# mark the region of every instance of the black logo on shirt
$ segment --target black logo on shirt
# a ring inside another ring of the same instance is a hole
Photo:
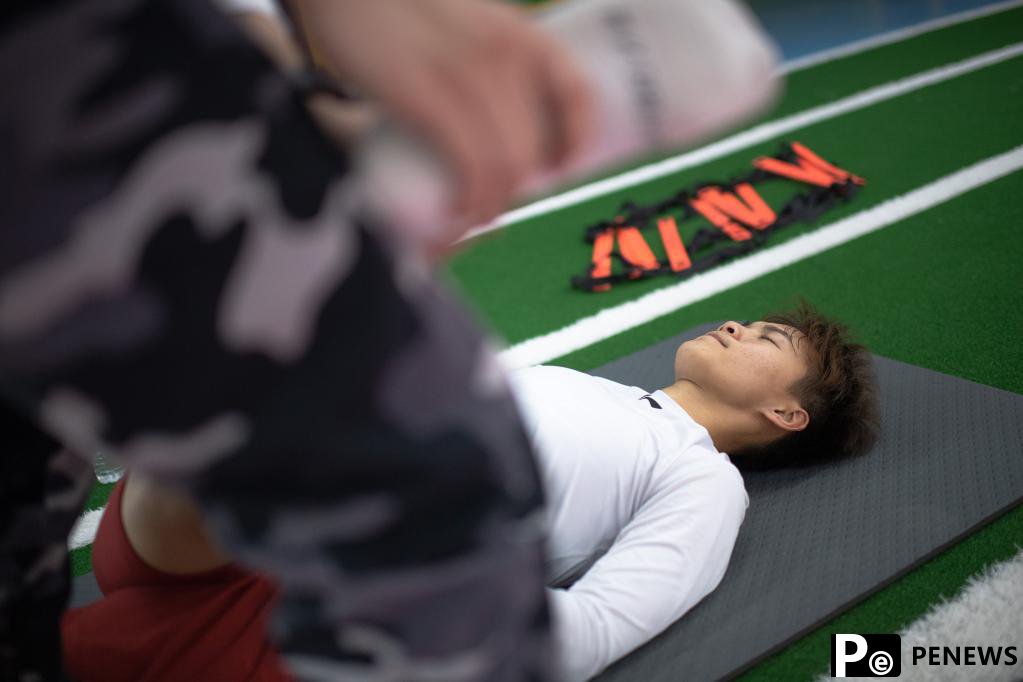
[[[651,406],[655,409],[662,409],[659,403],[653,399],[651,395],[645,395],[640,398],[640,400],[648,400]]]

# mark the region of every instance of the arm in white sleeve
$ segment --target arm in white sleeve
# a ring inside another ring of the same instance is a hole
[[[739,474],[734,470],[710,466],[687,472],[663,487],[645,502],[619,534],[611,548],[570,589],[548,589],[555,635],[566,680],[586,680],[663,631],[714,589],[724,575],[745,512],[746,498]]]

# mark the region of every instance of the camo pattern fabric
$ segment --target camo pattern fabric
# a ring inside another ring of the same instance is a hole
[[[543,680],[552,677],[548,615],[543,589],[542,498],[538,474],[502,373],[485,337],[422,265],[354,215],[345,158],[322,137],[290,86],[226,19],[201,0],[16,2],[0,35],[0,136],[6,156],[0,175],[0,402],[10,419],[27,418],[42,430],[31,448],[5,449],[0,558],[0,653],[14,680],[51,679],[61,674],[53,661],[57,618],[67,599],[66,537],[90,481],[90,466],[68,452],[103,454],[195,495],[222,544],[241,561],[275,576],[285,592],[272,631],[294,675],[307,680]],[[35,614],[39,645],[31,649],[18,642],[25,612]],[[19,495],[7,495],[8,476],[22,477]]]

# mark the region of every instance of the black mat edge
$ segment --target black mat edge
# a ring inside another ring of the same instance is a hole
[[[920,567],[927,562],[962,542],[982,529],[1017,508],[1023,506],[1023,496],[1005,507],[995,512],[968,529],[919,559],[868,591],[850,600],[819,620],[765,652],[718,679],[728,681],[733,680],[808,635],[820,630],[830,621],[871,597]]]

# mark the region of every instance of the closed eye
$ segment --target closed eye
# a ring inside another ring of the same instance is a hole
[[[777,343],[775,341],[765,334],[760,336],[761,339],[765,339],[767,340],[777,347],[779,347]]]
[[[797,352],[792,338],[792,335],[773,325],[768,324],[763,326],[761,330],[763,335],[772,334],[776,333],[785,337],[792,347],[793,354]],[[776,342],[769,338],[776,346],[780,348]]]

